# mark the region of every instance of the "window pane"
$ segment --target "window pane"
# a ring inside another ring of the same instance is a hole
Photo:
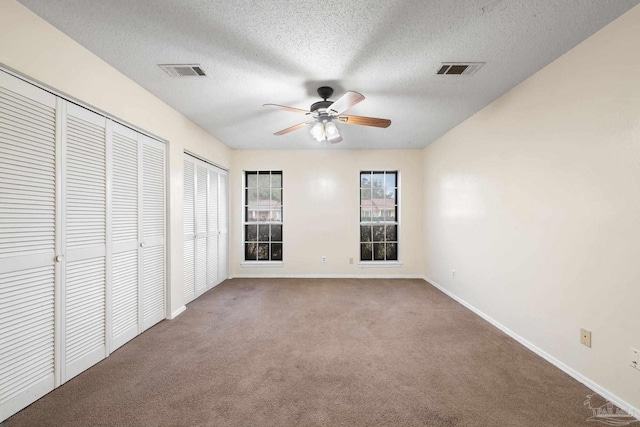
[[[361,221],[363,222],[367,222],[371,221],[372,216],[370,208],[361,208]]]
[[[281,188],[282,186],[282,174],[278,173],[272,173],[271,178],[271,187],[274,188]]]
[[[277,225],[273,224],[275,225],[271,225],[271,241],[277,242],[281,242],[282,240],[282,227],[281,225]]]
[[[271,260],[277,261],[281,261],[282,259],[282,244],[280,243],[275,243],[271,244]]]
[[[394,173],[386,173],[385,176],[385,185],[387,188],[392,187],[396,187],[396,174]]]
[[[397,208],[395,207],[387,209],[386,209],[384,215],[385,213],[385,220],[388,221],[394,221],[395,223],[396,219],[397,215],[396,216]]]
[[[270,232],[269,229],[269,225],[267,224],[260,224],[258,227],[258,240],[261,241],[269,241]]]
[[[270,217],[271,221],[280,222],[282,222],[282,210],[280,207],[279,209],[275,209],[271,210],[271,215]]]
[[[384,187],[380,186],[377,186],[375,182],[374,182],[372,190],[372,202],[374,205],[383,203],[384,195]]]
[[[265,260],[269,260],[269,244],[267,243],[259,243],[258,246],[258,260],[261,261]]]
[[[373,227],[373,241],[384,241],[384,225],[376,225],[374,226]]]
[[[360,241],[363,242],[371,242],[372,238],[371,231],[371,226],[368,225],[364,226],[361,225],[360,230]]]
[[[361,244],[361,260],[372,260],[372,244],[370,243],[365,243]]]
[[[269,207],[271,203],[270,189],[267,187],[263,188],[261,187],[257,189],[258,194],[257,199],[258,197],[258,203],[259,205]]]
[[[280,189],[272,189],[271,192],[271,196],[272,206],[280,206],[282,203],[282,190]]]
[[[251,261],[252,260],[257,260],[257,243],[246,243],[245,246],[245,260]]]
[[[386,244],[386,259],[389,260],[393,261],[397,261],[397,244],[395,243],[390,243]]]
[[[373,243],[374,260],[385,260],[385,244],[383,243]]]
[[[268,172],[259,172],[258,179],[258,187],[265,188],[269,188],[270,186],[270,173]]]
[[[363,188],[371,188],[371,173],[369,172],[362,172],[360,175],[360,187]]]
[[[386,241],[397,241],[397,225],[386,225]]]
[[[245,241],[257,241],[257,225],[245,225]]]
[[[395,205],[396,203],[396,190],[387,188],[385,192],[385,205]]]
[[[384,217],[385,211],[379,207],[374,207],[374,209],[372,211],[372,221],[383,221],[384,219]]]
[[[245,215],[247,223],[248,222],[253,222],[258,220],[258,214],[255,208],[246,208],[246,215]]]
[[[255,221],[258,221],[265,222],[269,220],[270,210],[261,208],[255,211],[256,217]]]
[[[372,185],[375,189],[376,187],[380,188],[384,188],[384,176],[385,176],[384,172],[373,172],[372,177]]]
[[[255,172],[247,172],[246,175],[246,181],[247,187],[253,187],[253,188],[257,187],[257,173]]]
[[[246,205],[251,206],[257,206],[257,189],[255,188],[248,188],[245,192],[245,201]]]
[[[371,202],[370,202],[372,194],[372,193],[371,189],[361,189],[361,196],[360,194],[361,200],[361,205],[366,206],[370,206]]]

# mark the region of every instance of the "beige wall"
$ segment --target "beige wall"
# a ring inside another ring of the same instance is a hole
[[[640,7],[637,7],[499,99],[424,150],[425,262],[426,276],[535,345],[636,408],[640,408],[640,372],[629,367],[632,347],[640,349],[640,138]],[[593,331],[593,346],[590,350],[579,343],[580,327]]]
[[[421,151],[415,150],[395,151],[356,151],[316,150],[312,151],[234,151],[231,178],[232,211],[231,234],[231,275],[236,276],[292,276],[373,275],[422,277],[422,176]],[[284,266],[268,268],[242,267],[243,254],[242,235],[242,170],[283,170]],[[397,170],[401,173],[399,257],[403,266],[382,268],[361,268],[357,265],[359,260],[359,174],[360,170]],[[320,258],[327,255],[327,263],[323,264]],[[354,264],[349,264],[349,258],[354,258]]]
[[[169,188],[170,260],[170,278],[171,290],[170,311],[174,311],[183,305],[182,246],[182,194],[183,188],[182,167],[182,153],[186,149],[229,169],[231,162],[231,150],[200,128],[129,79],[14,0],[0,0],[0,63],[20,73],[129,123],[154,134],[168,141],[170,176]]]

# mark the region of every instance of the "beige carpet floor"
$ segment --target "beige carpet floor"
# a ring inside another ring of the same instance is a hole
[[[163,321],[113,353],[110,357],[5,421],[2,426],[432,426],[592,426],[598,424],[586,421],[591,414],[583,404],[590,390],[499,331],[422,280],[308,279],[233,279],[223,283],[189,305],[186,312],[173,321]]]

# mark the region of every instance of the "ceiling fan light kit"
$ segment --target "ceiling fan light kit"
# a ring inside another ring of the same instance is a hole
[[[335,101],[329,101],[328,99],[333,93],[333,88],[324,86],[317,89],[318,95],[324,100],[313,103],[308,111],[275,104],[264,104],[265,107],[274,108],[299,114],[304,114],[314,119],[289,127],[273,134],[277,136],[283,135],[313,123],[309,133],[319,142],[324,142],[337,143],[343,140],[335,122],[350,124],[385,128],[391,125],[391,121],[387,119],[373,118],[369,117],[342,115],[343,112],[365,99],[363,95],[357,92],[351,91],[347,91]]]

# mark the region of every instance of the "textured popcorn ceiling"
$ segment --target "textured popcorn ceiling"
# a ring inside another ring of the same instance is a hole
[[[19,0],[20,2],[234,149],[321,149],[305,128],[280,137],[272,133],[305,120],[304,116],[262,108],[263,103],[276,103],[306,109],[318,99],[316,88],[324,84],[335,87],[334,100],[345,90],[359,91],[367,98],[346,113],[392,119],[392,126],[385,129],[339,124],[344,141],[327,149],[367,149],[422,148],[640,2],[636,0],[460,0],[456,1],[396,0],[309,1],[305,0],[188,0]],[[197,63],[210,75],[206,78],[170,78],[156,65],[165,63]],[[487,62],[474,76],[436,76],[440,62]]]

